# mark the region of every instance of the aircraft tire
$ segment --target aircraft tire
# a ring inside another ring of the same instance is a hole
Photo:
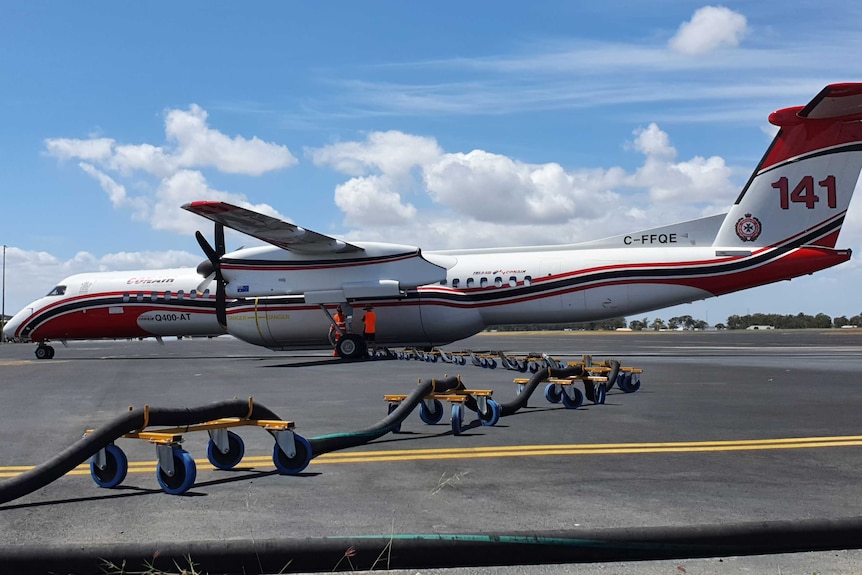
[[[41,345],[36,348],[35,353],[36,358],[40,360],[49,359],[52,357],[51,351],[52,347],[48,346]]]
[[[356,359],[364,356],[367,351],[367,347],[365,343],[364,338],[356,334],[344,334],[339,340],[336,346],[336,350],[339,356],[344,359]]]

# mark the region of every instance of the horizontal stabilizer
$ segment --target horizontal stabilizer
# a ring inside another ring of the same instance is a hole
[[[576,244],[575,249],[584,249],[656,247],[672,247],[707,246],[712,244],[726,214],[711,216],[625,234]]]

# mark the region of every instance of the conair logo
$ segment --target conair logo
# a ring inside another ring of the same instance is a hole
[[[735,227],[737,235],[743,242],[754,241],[761,235],[762,228],[760,220],[748,213],[743,217],[738,220]]]

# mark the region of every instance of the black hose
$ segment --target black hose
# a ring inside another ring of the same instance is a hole
[[[236,417],[254,419],[282,419],[270,410],[258,404],[254,406],[249,415],[249,402],[241,400],[230,400],[196,408],[148,408],[148,417],[145,424],[145,413],[143,409],[132,409],[83,437],[61,452],[44,463],[13,478],[0,482],[0,504],[16,499],[37,490],[58,479],[123,435],[140,429],[146,426],[169,426],[173,427],[197,424],[221,418]]]
[[[195,571],[229,574],[247,574],[390,569],[426,569],[630,561],[646,561],[791,553],[862,548],[862,517],[844,519],[754,522],[719,525],[561,530],[557,531],[442,534],[382,534],[369,536],[206,541],[185,543],[175,541],[113,545],[106,544],[63,546],[0,546],[0,563],[6,572],[24,575],[54,572],[83,574],[103,572],[108,562],[126,569],[148,568],[174,570],[194,563]]]
[[[536,372],[525,385],[521,392],[516,398],[509,402],[501,404],[501,417],[512,415],[522,408],[526,407],[528,400],[537,387],[543,382],[551,377],[557,377],[562,378],[581,375],[584,369],[580,366],[574,366],[570,367],[560,368],[547,367]]]
[[[610,390],[614,385],[617,381],[621,365],[619,361],[611,359],[606,359],[605,364],[609,366],[612,370],[607,374],[607,378],[606,390]]]
[[[396,429],[416,407],[427,394],[434,392],[445,392],[464,388],[463,384],[458,377],[447,377],[442,379],[428,379],[421,381],[414,391],[407,396],[394,411],[382,420],[371,426],[358,431],[330,434],[308,439],[312,449],[313,457],[335,451],[366,444]]]

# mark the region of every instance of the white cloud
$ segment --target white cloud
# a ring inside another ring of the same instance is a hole
[[[148,210],[146,202],[141,198],[131,198],[127,195],[125,187],[106,174],[87,162],[80,162],[79,167],[86,173],[98,181],[101,188],[105,191],[114,207],[119,208],[131,207],[134,208],[136,218],[143,219],[146,217]]]
[[[534,224],[563,223],[576,216],[581,211],[585,214],[594,214],[596,209],[609,208],[615,201],[614,195],[583,186],[584,181],[568,173],[558,164],[531,165],[516,161],[504,156],[475,149],[467,154],[459,153],[447,154],[439,161],[424,167],[424,178],[428,193],[435,201],[475,220],[506,223],[527,222]],[[585,202],[588,196],[591,203]]]
[[[718,210],[727,207],[738,192],[738,186],[731,181],[732,171],[721,157],[704,158],[697,156],[687,161],[676,162],[677,150],[671,145],[669,136],[653,122],[645,129],[635,131],[634,148],[645,155],[645,161],[627,181],[629,186],[647,189],[651,200],[659,205],[681,206],[695,204],[712,204]]]
[[[286,146],[265,142],[256,137],[248,140],[240,136],[231,138],[216,130],[210,129],[206,122],[208,113],[193,103],[187,111],[172,109],[166,114],[166,134],[169,140],[177,143],[177,152],[175,158],[177,166],[186,168],[211,166],[225,173],[256,175],[294,165],[298,162]]]
[[[337,186],[335,193],[335,203],[345,214],[345,223],[349,225],[370,226],[405,225],[415,220],[417,209],[412,204],[404,204],[399,193],[393,189],[393,179],[383,176],[369,176],[353,178],[344,183]]]
[[[74,158],[86,161],[97,161],[104,160],[110,157],[114,144],[114,140],[106,138],[94,138],[86,140],[77,139],[55,138],[45,140],[46,147],[49,154],[58,158],[66,160]]]
[[[567,170],[558,163],[530,164],[484,150],[444,153],[434,140],[393,132],[369,134],[364,141],[345,142],[310,152],[317,164],[325,164],[355,176],[336,187],[335,202],[345,214],[344,224],[362,230],[349,235],[348,239],[408,242],[432,249],[540,243],[551,244],[582,241],[716,213],[727,207],[739,189],[731,180],[732,171],[721,157],[696,157],[680,162],[668,135],[654,123],[635,133],[628,149],[644,156],[641,165],[630,172],[620,167]],[[387,162],[380,159],[384,141],[410,143],[401,147],[400,160]],[[433,209],[417,209],[423,195],[433,203]],[[417,199],[416,204],[403,201],[407,190]],[[417,228],[420,217],[423,225]]]
[[[108,138],[76,139],[54,138],[45,140],[47,153],[60,159],[80,159],[79,168],[97,181],[114,208],[131,210],[132,219],[149,221],[154,230],[167,230],[188,234],[201,227],[201,218],[180,209],[181,204],[200,199],[220,200],[250,208],[284,219],[274,208],[265,204],[253,205],[241,194],[224,192],[210,188],[200,168],[213,168],[220,172],[255,176],[294,165],[298,161],[285,146],[266,142],[256,137],[249,139],[240,136],[230,137],[208,126],[206,112],[194,103],[188,110],[167,110],[165,119],[166,147],[149,144],[117,144],[116,140]],[[138,174],[155,177],[157,184],[141,179]],[[129,194],[130,189],[138,190],[139,196]]]
[[[251,204],[244,194],[225,192],[211,188],[201,172],[194,170],[182,170],[162,181],[156,192],[150,222],[153,229],[173,231],[182,234],[189,234],[208,225],[201,217],[178,208],[187,203],[204,198],[215,201],[222,201],[257,211],[282,219],[287,219],[267,204]]]
[[[747,20],[744,15],[721,6],[707,6],[697,10],[689,21],[682,24],[668,45],[674,51],[690,55],[701,54],[725,47],[737,47],[748,31]]]
[[[313,162],[317,165],[329,165],[340,172],[354,176],[363,175],[373,170],[395,176],[402,176],[418,165],[422,165],[437,159],[442,153],[436,141],[432,138],[411,135],[396,131],[372,132],[364,142],[346,142],[329,145],[319,149],[311,150]]]
[[[127,175],[135,171],[141,171],[157,177],[163,178],[182,169],[210,167],[224,173],[250,175],[254,176],[295,165],[297,160],[286,146],[265,142],[256,137],[249,140],[241,136],[230,137],[207,126],[207,112],[193,103],[188,110],[169,109],[165,117],[165,130],[168,143],[174,144],[173,148],[167,149],[149,144],[116,144],[115,140],[106,138],[80,139],[45,139],[46,147],[49,154],[62,159],[75,158],[99,164],[104,168]]]

